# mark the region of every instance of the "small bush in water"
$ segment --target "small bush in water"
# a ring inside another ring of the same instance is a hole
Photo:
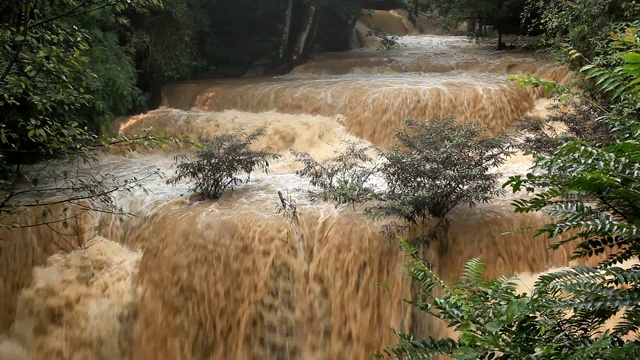
[[[304,165],[303,169],[296,171],[296,175],[309,179],[311,185],[319,187],[321,191],[310,191],[311,197],[342,204],[350,203],[353,205],[377,198],[375,190],[370,183],[371,176],[377,172],[377,164],[367,153],[372,147],[345,140],[343,150],[336,156],[321,163],[314,159],[309,153],[291,150],[297,161]]]
[[[430,219],[445,220],[448,213],[455,207],[461,204],[475,205],[481,202],[488,202],[491,198],[500,194],[501,190],[498,181],[501,174],[491,171],[504,163],[505,159],[513,153],[510,137],[506,134],[492,137],[481,136],[482,128],[475,123],[457,123],[451,116],[442,120],[419,121],[413,120],[405,120],[405,126],[396,134],[397,142],[382,154],[385,163],[379,168],[389,188],[381,195],[382,201],[367,211],[374,217],[395,217],[413,224]],[[389,231],[389,235],[394,235],[395,231]]]
[[[185,155],[178,155],[175,159],[177,171],[175,176],[167,180],[167,184],[175,184],[184,179],[194,182],[192,190],[200,194],[203,199],[218,199],[227,188],[232,190],[243,182],[238,174],[247,173],[245,182],[249,181],[251,172],[258,169],[268,172],[269,159],[279,159],[280,155],[263,150],[255,151],[250,148],[252,142],[265,134],[265,128],[260,128],[253,132],[246,135],[242,130],[231,133],[217,135],[212,138],[201,140],[202,149],[197,151],[195,159],[191,159]]]
[[[386,33],[382,31],[372,30],[367,33],[367,37],[377,37],[380,42],[377,50],[390,50],[400,46],[399,40],[399,36],[391,34]]]
[[[291,152],[305,167],[295,173],[299,176],[309,179],[311,184],[322,190],[311,193],[312,197],[341,204],[348,203],[352,204],[375,200],[380,202],[366,209],[365,213],[375,218],[393,217],[402,220],[402,224],[413,224],[432,219],[444,221],[451,210],[462,203],[472,206],[480,202],[486,202],[502,192],[498,182],[500,174],[492,170],[504,163],[505,159],[513,153],[511,137],[505,134],[494,137],[481,136],[482,128],[474,123],[456,123],[452,117],[441,120],[419,121],[405,119],[405,125],[396,135],[397,142],[387,150],[379,150],[380,162],[375,161],[366,152],[370,147],[347,142],[344,151],[324,162],[320,163],[307,153]],[[392,237],[403,231],[406,225],[392,223],[386,227],[386,233]],[[370,181],[374,175],[383,177],[388,189],[377,191]]]

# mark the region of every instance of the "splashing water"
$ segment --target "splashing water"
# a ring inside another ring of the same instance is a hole
[[[146,181],[149,192],[116,193],[116,203],[134,216],[121,218],[112,214],[86,212],[70,229],[28,228],[1,232],[0,248],[0,324],[6,338],[0,340],[0,359],[361,359],[397,340],[388,327],[412,331],[415,335],[448,334],[450,330],[414,311],[400,300],[411,297],[411,286],[398,245],[384,238],[380,230],[382,223],[364,217],[362,209],[312,202],[305,193],[311,186],[293,174],[300,166],[288,154],[289,149],[307,151],[320,160],[331,157],[342,139],[388,147],[403,118],[432,119],[454,114],[460,121],[477,120],[493,134],[508,128],[516,118],[529,113],[544,113],[539,105],[545,100],[540,92],[519,88],[505,80],[507,73],[533,73],[565,83],[571,75],[566,69],[523,53],[502,54],[472,45],[463,38],[447,36],[412,36],[401,39],[402,47],[389,51],[362,49],[340,54],[325,54],[282,77],[207,81],[169,85],[164,90],[164,107],[120,122],[123,132],[149,127],[179,135],[205,137],[245,128],[266,127],[267,135],[255,145],[269,148],[286,156],[272,164],[271,174],[253,174],[251,182],[223,195],[219,201],[190,203],[188,184],[168,186],[160,176]],[[514,214],[509,204],[512,195],[472,209],[461,207],[453,211],[447,238],[420,249],[447,281],[455,281],[468,258],[482,256],[488,263],[488,275],[545,271],[550,267],[567,265],[569,249],[547,250],[551,240],[534,237],[532,231],[504,235],[509,230],[525,227],[537,228],[549,220],[540,214]],[[174,152],[150,151],[125,157],[107,156],[87,171],[137,177],[157,168],[171,176]],[[275,213],[278,190],[297,201],[297,219]],[[413,32],[402,13],[375,12],[370,23],[390,23]],[[525,172],[529,159],[522,156],[510,160],[501,170],[507,174]],[[55,231],[75,231],[82,236],[63,236],[64,242],[52,243]],[[19,215],[23,224],[37,221],[39,209]]]

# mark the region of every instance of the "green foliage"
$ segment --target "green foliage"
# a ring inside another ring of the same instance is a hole
[[[291,150],[297,161],[304,165],[303,169],[296,171],[296,175],[305,178],[309,178],[310,184],[320,188],[320,192],[310,191],[312,197],[341,204],[351,203],[353,205],[371,200],[376,198],[375,188],[370,182],[373,175],[377,172],[378,166],[375,162],[367,153],[372,147],[345,140],[343,150],[336,156],[320,163],[308,153]]]
[[[181,180],[186,179],[194,181],[193,190],[201,195],[202,199],[218,199],[227,188],[232,190],[244,181],[237,176],[243,172],[247,175],[245,182],[249,182],[251,172],[260,169],[268,173],[269,159],[278,159],[280,155],[261,150],[257,151],[250,148],[252,142],[265,134],[264,128],[260,128],[246,135],[241,129],[235,132],[217,135],[212,138],[202,140],[202,149],[197,151],[196,158],[192,160],[184,155],[176,156],[175,161],[177,168],[176,175],[167,180],[167,184],[176,184]]]
[[[522,149],[536,153],[548,155],[567,141],[582,141],[597,147],[602,147],[618,138],[633,135],[639,107],[638,96],[639,88],[635,90],[638,66],[633,62],[640,58],[635,56],[638,46],[634,29],[626,29],[620,34],[611,32],[608,44],[613,48],[619,49],[624,52],[599,57],[591,64],[584,66],[581,70],[590,84],[581,86],[591,91],[583,95],[577,95],[568,87],[559,85],[553,82],[543,80],[535,76],[513,76],[509,78],[522,86],[544,87],[546,94],[554,94],[560,101],[552,106],[550,115],[543,119],[523,118],[519,125],[520,129],[528,132],[521,144]],[[581,57],[581,54],[573,49],[572,53],[574,57]],[[558,123],[564,128],[559,129]]]
[[[536,193],[533,198],[516,200],[516,212],[545,211],[559,220],[540,229],[538,233],[545,233],[553,237],[568,233],[572,235],[556,244],[557,246],[579,238],[580,244],[574,257],[590,256],[600,254],[607,250],[616,250],[606,263],[615,263],[630,259],[637,255],[638,230],[638,213],[640,201],[640,183],[636,180],[640,174],[640,144],[635,140],[617,142],[601,148],[597,148],[580,142],[571,142],[562,146],[550,156],[538,159],[532,171],[542,171],[544,175],[529,173],[526,177],[512,176],[507,183],[515,191],[525,188],[530,191],[536,189],[547,189]]]
[[[141,90],[136,87],[137,75],[133,60],[134,50],[131,44],[122,47],[119,43],[118,34],[114,31],[103,31],[95,27],[88,32],[89,39],[88,48],[86,54],[88,61],[86,67],[92,75],[88,79],[84,92],[92,96],[92,100],[82,112],[82,116],[88,120],[88,126],[98,132],[106,133],[111,129],[111,123],[115,117],[126,113],[135,106],[142,104],[146,99]],[[98,17],[104,18],[110,15],[105,12],[94,16],[86,20],[99,23]]]
[[[595,59],[593,63],[584,66],[581,70],[592,83],[593,91],[600,95],[598,101],[611,108],[610,112],[623,116],[637,118],[637,113],[640,109],[639,96],[640,87],[636,86],[640,81],[639,77],[640,71],[640,43],[638,39],[637,26],[640,26],[638,21],[633,27],[610,33],[608,46],[619,51],[613,54],[601,56]]]
[[[335,157],[321,164],[306,153],[293,152],[297,160],[305,165],[296,175],[309,178],[311,184],[320,188],[321,192],[312,192],[312,196],[340,204],[347,203],[354,204],[378,199],[376,204],[365,209],[365,214],[374,218],[390,217],[400,219],[403,223],[392,222],[384,228],[390,238],[407,228],[410,224],[425,223],[430,219],[438,220],[439,225],[445,224],[447,214],[456,206],[465,204],[471,207],[481,202],[487,202],[502,192],[498,185],[500,174],[494,171],[513,153],[510,136],[503,134],[496,137],[484,136],[480,127],[474,123],[456,123],[452,117],[440,120],[420,121],[406,119],[403,128],[396,133],[397,142],[386,151],[379,150],[379,163],[366,154],[370,147],[347,142],[345,150]],[[386,189],[378,190],[371,181],[375,177],[381,177],[386,182]]]
[[[556,239],[554,249],[571,241],[577,244],[573,259],[608,254],[598,268],[581,266],[540,276],[530,294],[517,294],[511,279],[483,280],[481,266],[476,259],[467,264],[463,279],[449,287],[418,258],[418,253],[403,242],[411,260],[410,274],[421,289],[422,300],[412,305],[446,322],[462,334],[456,339],[413,339],[411,335],[398,332],[401,344],[386,349],[384,355],[399,358],[428,358],[439,353],[459,359],[635,359],[640,358],[640,315],[640,265],[616,267],[619,263],[640,258],[639,226],[640,222],[640,124],[638,117],[639,74],[637,30],[633,28],[609,34],[610,40],[599,43],[598,56],[592,60],[575,50],[574,57],[591,62],[583,69],[590,86],[582,86],[590,90],[577,95],[564,91],[564,98],[574,110],[553,116],[568,126],[568,132],[539,136],[551,122],[548,118],[535,129],[540,142],[529,149],[535,156],[534,167],[524,176],[512,176],[504,186],[531,194],[513,202],[517,212],[544,211],[554,219],[537,232]],[[548,86],[548,82],[532,77],[519,80],[531,85]],[[561,3],[578,9],[588,1]],[[602,1],[592,5],[602,5],[614,2]],[[621,314],[617,322],[612,317]]]
[[[625,340],[624,336],[638,332],[637,310],[640,293],[635,289],[619,289],[619,285],[636,285],[640,276],[640,267],[624,270],[620,268],[611,268],[601,271],[586,267],[542,275],[536,283],[531,294],[518,293],[516,279],[504,277],[494,280],[484,280],[484,264],[478,259],[472,259],[464,266],[462,279],[449,286],[420,259],[418,252],[405,241],[400,242],[408,255],[410,264],[409,272],[420,289],[421,300],[411,303],[433,317],[443,320],[461,334],[457,339],[439,339],[431,337],[421,340],[414,339],[411,334],[396,332],[400,339],[400,344],[385,349],[383,353],[376,354],[376,358],[417,359],[428,359],[435,355],[447,355],[455,359],[631,359],[640,356],[640,343],[636,340]],[[627,311],[617,326],[607,331],[601,331],[599,327],[620,310]],[[434,295],[434,289],[439,290],[443,295]]]
[[[108,123],[113,115],[127,110],[141,95],[134,85],[135,77],[130,54],[126,56],[113,33],[104,33],[98,24],[112,24],[117,22],[122,11],[130,9],[142,10],[146,2],[140,2],[122,7],[119,1],[86,0],[81,2],[61,1],[46,5],[41,2],[28,1],[18,8],[11,8],[11,4],[3,5],[3,10],[12,10],[3,14],[4,25],[0,29],[0,43],[5,49],[0,55],[0,121],[3,131],[0,147],[5,165],[33,160],[45,154],[65,155],[65,149],[81,146],[86,139],[86,126],[98,128]],[[107,20],[97,21],[97,12],[101,13]]]
[[[481,202],[487,202],[500,193],[498,182],[500,174],[490,171],[501,165],[512,152],[508,135],[504,134],[496,137],[481,136],[482,129],[476,123],[456,123],[452,117],[441,120],[424,121],[405,120],[405,127],[397,133],[398,142],[383,154],[385,161],[381,168],[381,172],[388,186],[388,190],[382,195],[383,201],[369,209],[369,213],[376,217],[396,217],[411,223],[415,223],[429,219],[445,219],[448,213],[456,206],[463,204],[473,206]]]
[[[70,129],[74,140],[78,140],[78,134],[84,134],[80,143],[60,142],[51,142],[50,152],[62,152],[65,156],[30,165],[22,164],[17,175],[14,170],[9,180],[0,180],[0,226],[8,229],[41,226],[48,226],[57,222],[69,223],[73,218],[68,209],[73,205],[85,210],[92,210],[120,215],[129,215],[115,205],[113,194],[117,192],[130,192],[136,189],[146,190],[142,184],[144,180],[161,175],[159,170],[153,170],[141,177],[121,177],[106,173],[94,174],[86,171],[86,167],[97,162],[100,156],[106,153],[119,152],[124,155],[142,149],[161,148],[171,144],[181,146],[183,141],[188,139],[171,137],[166,134],[156,135],[143,130],[131,135],[119,135],[114,137],[100,136],[76,129]],[[24,208],[43,208],[43,221],[25,223],[15,218]],[[66,210],[61,218],[47,217],[51,213],[50,206],[64,204]],[[34,136],[46,138],[48,131],[41,134],[39,130]],[[56,130],[57,124],[53,124]],[[62,132],[68,130],[63,128]]]
[[[448,213],[455,207],[461,204],[473,206],[480,202],[487,202],[501,192],[497,181],[501,174],[491,171],[502,164],[512,153],[509,136],[505,134],[495,137],[481,136],[482,129],[474,123],[456,123],[452,117],[441,120],[421,121],[405,120],[405,126],[396,134],[397,142],[388,150],[379,152],[381,165],[365,153],[370,147],[347,142],[343,152],[323,163],[317,161],[307,153],[291,152],[305,167],[295,173],[299,176],[309,178],[311,184],[320,188],[321,192],[312,192],[312,196],[340,204],[365,202],[371,200],[380,201],[364,210],[366,214],[375,218],[388,217],[398,218],[410,224],[415,224],[431,219],[445,221]],[[376,175],[385,180],[387,187],[384,191],[378,191],[370,181]],[[393,223],[386,229],[388,235],[392,236],[407,226]]]
[[[600,268],[578,267],[541,276],[530,295],[516,294],[514,281],[504,278],[486,281],[480,276],[482,268],[476,259],[468,263],[462,279],[449,287],[418,258],[417,252],[404,243],[411,256],[411,275],[423,291],[421,295],[426,300],[414,305],[434,316],[444,320],[462,334],[458,339],[437,339],[415,340],[410,335],[399,333],[401,344],[387,349],[386,355],[407,358],[427,358],[436,354],[445,354],[457,359],[632,359],[640,357],[640,343],[637,338],[640,321],[638,317],[640,266],[634,265],[626,269],[612,266],[627,260],[637,259],[640,254],[638,234],[640,155],[637,122],[632,118],[636,105],[625,103],[624,96],[636,96],[634,87],[628,85],[636,79],[627,79],[622,93],[596,99],[582,98],[588,109],[596,107],[600,110],[598,124],[608,127],[608,136],[571,141],[537,152],[534,166],[526,176],[513,176],[507,183],[514,191],[525,190],[534,195],[514,201],[517,212],[545,211],[556,220],[537,231],[558,240],[554,248],[571,241],[578,241],[574,258],[598,255],[606,252],[610,254]],[[633,76],[634,65],[603,69],[599,75],[612,76],[616,75]],[[623,312],[621,320],[606,330],[601,327],[619,312]],[[611,91],[605,79],[597,85],[605,96]],[[599,102],[618,101],[607,109]],[[634,57],[622,54],[622,59],[634,61]],[[587,119],[594,114],[586,111],[581,114]],[[434,289],[439,289],[444,295],[434,295]]]
[[[608,130],[608,137],[566,142],[545,156],[538,156],[531,172],[525,176],[512,176],[505,185],[511,187],[514,192],[523,189],[532,192],[541,189],[534,197],[515,201],[516,211],[521,212],[540,211],[544,210],[559,220],[544,227],[538,231],[553,237],[565,234],[572,234],[566,240],[560,241],[556,246],[574,240],[580,240],[575,257],[590,256],[609,251],[613,251],[606,264],[621,262],[637,256],[640,201],[638,176],[640,169],[640,144],[638,140],[640,125],[636,118],[638,103],[626,99],[638,99],[638,91],[633,86],[633,66],[623,65],[613,69],[599,68],[598,75],[603,79],[598,85],[605,96],[609,90],[609,79],[616,79],[625,70],[629,78],[621,82],[621,93],[599,98],[602,102],[617,101],[607,110],[600,105],[601,113],[596,122]],[[595,100],[584,99],[592,107],[598,106]],[[620,57],[633,61],[634,57],[623,53]],[[589,73],[594,68],[586,68]]]
[[[520,16],[525,6],[526,0],[503,0],[499,1],[493,0],[436,0],[432,2],[432,7],[439,15],[444,17],[449,27],[457,27],[462,21],[467,21],[469,25],[469,36],[476,40],[487,36],[487,26],[491,26],[492,28],[500,33],[520,33]]]
[[[114,205],[112,195],[117,191],[129,191],[140,186],[140,178],[119,178],[110,174],[88,175],[80,169],[87,164],[95,162],[101,154],[117,148],[126,153],[141,147],[164,145],[176,139],[165,136],[157,136],[144,132],[129,136],[109,136],[99,131],[107,129],[112,117],[127,110],[140,99],[140,92],[134,86],[136,78],[131,53],[126,42],[121,42],[118,33],[126,24],[125,13],[143,12],[150,4],[158,4],[158,0],[94,0],[41,2],[33,0],[0,3],[0,86],[0,221],[5,228],[48,225],[52,220],[27,225],[18,222],[12,217],[22,209],[30,207],[45,207],[58,204],[75,205],[85,209],[121,213]]]
[[[603,121],[599,121],[604,114],[602,110],[585,101],[571,97],[565,102],[558,102],[549,107],[550,115],[543,118],[525,117],[519,120],[517,125],[518,129],[525,132],[517,147],[528,153],[549,155],[554,152],[557,148],[570,141],[582,141],[595,146],[599,146],[613,140],[610,126]]]
[[[164,0],[161,6],[152,6],[147,13],[133,14],[129,16],[132,29],[132,45],[138,56],[137,66],[141,72],[142,80],[151,82],[158,86],[167,81],[172,81],[189,78],[200,65],[199,52],[197,48],[198,36],[211,24],[209,20],[214,14],[209,15],[204,8],[206,2],[198,0]]]
[[[546,45],[558,54],[562,54],[562,58],[572,64],[581,66],[594,60],[597,56],[606,55],[611,55],[611,47],[607,44],[609,40],[609,33],[628,26],[627,22],[638,20],[640,5],[634,1],[620,0],[579,0],[575,1],[555,0],[528,0],[526,12],[530,15],[534,22],[533,26],[543,28]],[[582,56],[573,56],[572,51],[576,51]]]
[[[526,86],[536,88],[540,87],[544,89],[545,97],[553,93],[554,95],[562,97],[570,93],[570,87],[560,85],[552,81],[547,81],[543,79],[536,75],[526,74],[528,75],[509,75],[507,79],[521,86]]]

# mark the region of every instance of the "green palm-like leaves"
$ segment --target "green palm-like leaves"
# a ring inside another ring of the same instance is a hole
[[[504,277],[496,280],[484,280],[484,263],[479,259],[472,259],[464,266],[462,279],[449,287],[421,261],[417,257],[417,252],[403,240],[402,245],[411,259],[410,273],[413,279],[424,291],[421,302],[412,303],[435,318],[444,320],[460,334],[458,339],[441,339],[430,337],[418,341],[408,333],[396,332],[400,340],[398,345],[385,348],[381,353],[376,354],[376,358],[413,359],[429,359],[435,355],[445,355],[458,359],[630,359],[640,355],[640,344],[632,337],[638,333],[638,308],[640,301],[638,289],[633,289],[640,275],[638,266],[630,269],[614,268],[603,270],[583,267],[541,275],[531,294],[520,294],[516,292],[516,279]],[[627,311],[612,329],[605,331],[601,327],[611,317],[622,310]],[[434,289],[440,289],[441,295],[434,295]],[[619,285],[628,285],[629,289],[620,289]],[[632,340],[624,339],[631,334]]]

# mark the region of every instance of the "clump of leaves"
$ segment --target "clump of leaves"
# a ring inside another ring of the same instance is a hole
[[[599,106],[603,113],[596,119],[604,128],[608,136],[603,136],[601,142],[590,139],[566,142],[544,156],[538,156],[530,173],[525,176],[512,176],[505,185],[516,191],[525,190],[530,193],[540,189],[535,196],[515,201],[516,212],[545,211],[557,220],[540,229],[539,233],[554,237],[565,234],[572,234],[567,239],[558,242],[556,246],[575,240],[579,241],[574,257],[590,256],[610,252],[606,265],[636,258],[640,252],[638,242],[640,201],[638,176],[640,172],[640,145],[638,141],[640,126],[634,110],[637,104],[628,104],[625,99],[639,96],[640,90],[633,87],[634,83],[640,82],[640,71],[633,73],[634,66],[626,66],[601,69],[609,74],[625,73],[629,78],[623,93],[615,97],[617,104]],[[633,62],[629,52],[615,55]],[[608,103],[609,98],[592,99],[592,104],[599,100]]]
[[[576,137],[583,136],[587,138],[561,144],[555,148],[542,147],[529,174],[511,177],[505,186],[515,191],[525,190],[536,195],[514,201],[516,212],[546,211],[554,220],[537,231],[554,239],[564,235],[553,247],[572,241],[577,242],[574,259],[608,253],[608,257],[598,268],[580,267],[541,276],[530,295],[516,294],[514,283],[505,279],[483,281],[481,265],[476,259],[467,264],[462,281],[449,287],[419,259],[417,252],[403,243],[411,255],[411,275],[423,291],[421,295],[426,301],[415,304],[422,310],[444,320],[462,334],[458,339],[436,339],[414,340],[411,335],[397,332],[401,340],[399,345],[387,349],[384,354],[398,358],[429,358],[434,355],[443,354],[460,359],[640,359],[640,342],[638,336],[640,328],[640,286],[640,265],[624,268],[612,266],[627,260],[637,260],[640,255],[640,162],[640,124],[637,120],[638,101],[628,101],[639,96],[640,56],[628,56],[638,51],[610,55],[622,58],[626,63],[618,66],[615,61],[601,61],[598,76],[594,86],[601,91],[585,99],[602,111],[600,115],[585,113],[582,117],[608,126],[609,135],[592,137],[587,125],[586,134],[573,130]],[[622,311],[622,318],[606,330],[603,326]],[[624,74],[623,86],[610,87]],[[432,294],[436,286],[442,289],[442,297]]]
[[[382,31],[376,30],[370,30],[366,36],[369,37],[376,37],[379,41],[379,45],[377,50],[390,50],[396,48],[400,46],[399,40],[399,36],[387,33]]]
[[[414,339],[411,334],[395,331],[401,340],[398,345],[388,347],[381,353],[375,354],[376,358],[415,359],[428,359],[436,355],[446,355],[456,359],[635,359],[640,353],[640,343],[633,340],[625,340],[625,336],[637,332],[637,325],[629,326],[637,316],[638,304],[633,291],[617,288],[622,283],[632,283],[636,280],[619,276],[629,272],[620,268],[611,268],[602,271],[585,267],[541,275],[530,294],[518,293],[515,279],[504,277],[494,280],[484,280],[484,265],[480,259],[472,259],[464,266],[462,279],[449,286],[419,258],[419,253],[405,241],[400,241],[410,260],[409,272],[420,289],[421,300],[412,304],[433,317],[443,320],[461,334],[457,339],[428,337],[421,340]],[[629,305],[621,322],[608,332],[601,331],[600,327],[612,316]],[[599,281],[598,291],[594,292],[594,288],[585,286],[584,279]],[[593,304],[610,304],[593,311]],[[442,295],[433,295],[436,288],[441,290]],[[637,276],[640,271],[637,267],[631,270]],[[619,300],[613,302],[605,293]]]
[[[351,203],[355,208],[355,203],[362,203],[376,198],[376,192],[370,181],[372,176],[377,172],[378,164],[366,153],[373,147],[350,141],[343,141],[344,149],[336,156],[321,163],[306,152],[291,151],[297,161],[304,165],[303,169],[296,171],[296,175],[309,179],[311,185],[318,187],[321,191],[310,191],[312,197],[341,204]]]
[[[321,163],[307,153],[292,151],[297,160],[305,166],[295,174],[310,179],[311,184],[320,188],[319,192],[310,192],[314,197],[340,204],[350,203],[354,205],[371,200],[380,200],[377,204],[365,209],[365,213],[374,218],[394,217],[404,221],[401,225],[393,222],[386,226],[385,232],[391,237],[413,224],[434,219],[445,225],[447,214],[455,207],[461,204],[475,205],[487,201],[503,192],[498,183],[500,174],[492,170],[504,163],[505,159],[513,153],[510,136],[504,134],[494,137],[482,136],[484,129],[473,123],[457,123],[450,117],[445,119],[427,121],[405,120],[405,127],[396,134],[397,143],[388,150],[378,152],[381,159],[379,163],[366,154],[372,148],[347,141],[344,150],[335,157]],[[377,190],[370,181],[374,175],[382,176],[388,186],[384,191]]]
[[[448,213],[457,205],[464,204],[471,206],[488,201],[501,193],[498,181],[500,173],[490,171],[503,164],[506,158],[513,154],[510,138],[506,133],[495,137],[481,136],[483,129],[473,122],[457,123],[451,116],[445,119],[428,121],[405,120],[405,126],[396,135],[398,142],[383,154],[385,161],[381,168],[381,172],[388,186],[388,190],[382,195],[382,202],[367,210],[374,217],[395,217],[413,224],[431,219],[445,220]]]
[[[519,120],[516,126],[518,130],[526,132],[518,147],[528,153],[533,153],[549,155],[561,145],[569,141],[582,140],[594,145],[610,142],[613,138],[613,134],[609,125],[603,121],[599,121],[605,113],[588,102],[575,98],[564,102],[556,102],[549,107],[550,114],[543,118],[525,117]]]
[[[197,151],[195,158],[191,159],[185,155],[178,155],[175,159],[177,171],[175,176],[167,180],[167,184],[176,184],[184,178],[194,182],[192,190],[200,194],[202,199],[218,199],[226,189],[233,189],[242,183],[250,181],[250,174],[258,168],[268,173],[269,159],[277,159],[281,155],[264,150],[251,150],[251,144],[266,133],[264,128],[260,128],[248,134],[240,129],[233,133],[227,133],[215,136],[201,141],[202,149]],[[244,180],[237,176],[243,173],[247,174]]]

